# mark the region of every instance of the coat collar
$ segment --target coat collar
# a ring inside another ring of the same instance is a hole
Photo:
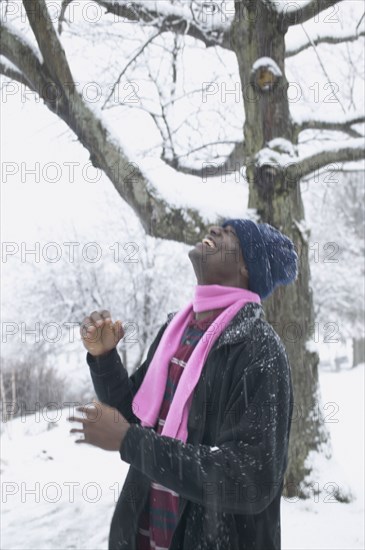
[[[238,343],[245,339],[249,335],[251,335],[255,322],[259,319],[264,320],[265,314],[261,304],[250,302],[243,306],[233,318],[216,341],[213,348],[217,349],[224,345]],[[168,325],[177,312],[168,313],[167,320]]]

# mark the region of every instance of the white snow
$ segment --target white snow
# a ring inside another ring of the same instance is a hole
[[[296,152],[296,149],[294,145],[288,140],[284,138],[275,138],[268,143],[268,147],[272,149],[274,149],[280,152],[286,153],[291,156],[295,156]]]
[[[283,167],[293,164],[294,162],[298,163],[310,157],[316,153],[314,146],[313,140],[303,143],[298,147],[293,146],[284,148],[281,147],[285,140],[278,139],[271,141],[262,149],[256,154],[256,161],[258,166],[262,166],[266,164],[272,164]],[[363,149],[364,147],[364,137],[359,138],[351,138],[340,140],[329,140],[329,143],[323,142],[320,150],[317,150],[317,152],[338,152],[344,148]]]
[[[120,460],[118,453],[109,453],[85,444],[77,445],[69,432],[72,425],[65,420],[73,408],[67,407],[62,410],[19,418],[2,425],[2,547],[8,550],[31,549],[106,549],[109,526],[118,493],[126,477],[128,466]],[[363,464],[364,404],[362,392],[365,365],[338,373],[320,371],[321,390],[325,416],[332,440],[333,460],[329,462],[317,455],[312,461],[321,493],[303,501],[282,498],[282,550],[363,550],[364,475]],[[349,488],[355,499],[350,503],[331,502],[332,483],[344,489]],[[334,410],[329,403],[334,403],[338,406]]]
[[[116,453],[109,453],[83,444],[77,445],[73,442],[77,437],[69,435],[69,430],[72,426],[66,419],[72,409],[68,407],[58,412],[58,421],[54,423],[47,420],[57,419],[56,413],[42,413],[38,419],[35,414],[3,424],[2,443],[2,547],[9,549],[45,549],[67,548],[88,549],[107,548],[107,531],[118,492],[121,488],[128,470],[128,465],[121,462]]]
[[[197,208],[200,214],[207,223],[214,221],[219,216],[242,217],[242,209],[247,205],[248,197],[248,187],[246,179],[242,172],[237,172],[226,177],[222,175],[222,165],[214,162],[205,165],[208,174],[217,174],[217,177],[210,177],[204,181],[204,179],[179,173],[172,169],[159,159],[147,158],[138,158],[138,164],[141,171],[145,173],[151,183],[155,188],[158,194],[172,206],[179,208]]]
[[[305,345],[306,350],[312,353],[317,352],[318,350],[318,348],[313,340],[308,340]]]
[[[272,58],[268,57],[261,57],[255,61],[252,67],[252,72],[256,72],[258,69],[263,68],[268,68],[276,77],[280,78],[282,75],[282,73],[278,65]]]
[[[157,14],[155,19],[162,19],[168,17],[176,17],[176,19],[185,19],[188,23],[192,23],[202,28],[219,30],[224,29],[228,26],[228,17],[233,15],[234,8],[225,6],[226,2],[223,0],[216,0],[211,5],[209,2],[203,3],[191,3],[183,2],[174,4],[165,0],[157,0],[153,1],[149,0],[148,5],[148,10]],[[104,0],[105,3],[114,4],[130,4],[130,2],[123,0]],[[143,1],[132,2],[138,6],[146,8],[146,3]],[[231,5],[231,2],[226,3]]]
[[[163,16],[175,16],[177,17],[191,19],[191,12],[188,6],[178,5],[174,5],[164,0],[157,0],[153,1],[150,1],[147,8],[151,11],[156,11]],[[130,4],[124,0],[104,0],[104,3],[115,5],[127,6]],[[136,1],[135,3],[137,7],[139,6],[143,7],[143,2]]]
[[[306,46],[310,47],[311,45],[302,25],[297,25],[290,28],[286,36],[286,52],[288,56],[293,54]],[[357,36],[356,28],[350,31],[344,30],[339,32],[326,34],[323,32],[317,32],[310,35],[311,42],[315,44],[319,41],[325,42],[324,39],[326,36],[332,39],[336,39],[339,41],[352,41],[352,38]]]
[[[1,17],[4,27],[20,42],[26,47],[30,49],[35,57],[37,58],[40,63],[43,63],[43,57],[40,51],[37,47],[33,36],[33,40],[29,39],[23,31],[19,30],[19,28],[9,21],[8,18],[1,13]]]
[[[302,239],[306,242],[308,242],[308,238],[310,233],[310,229],[305,219],[301,219],[300,221],[293,219],[293,221],[296,226],[300,232],[301,236]]]
[[[325,10],[315,17],[301,24],[290,27],[285,37],[286,50],[288,54],[296,51],[309,43],[308,35],[311,41],[315,42],[319,37],[328,37],[342,39],[353,36],[357,36],[360,31],[363,30],[363,26],[356,29],[358,23],[363,13],[363,4],[355,0],[348,0],[343,4],[339,4],[332,6]],[[328,48],[333,48],[333,45],[329,45]],[[324,46],[317,46],[321,48]]]
[[[312,1],[310,0],[300,0],[296,1],[286,0],[266,0],[268,4],[272,5],[278,13],[286,13],[299,11]]]
[[[329,140],[329,143],[323,142],[321,149],[317,151],[318,153],[323,152],[338,152],[344,148],[359,149],[364,150],[364,138],[362,137],[360,138],[350,138],[336,141],[332,140]],[[300,148],[300,157],[298,161],[304,160],[307,158],[312,156],[315,151],[313,151],[313,143],[303,143]]]
[[[364,548],[364,407],[363,393],[365,365],[361,365],[355,369],[346,370],[336,373],[319,369],[322,403],[328,407],[323,410],[331,436],[333,451],[333,460],[328,462],[317,455],[312,464],[318,476],[319,488],[327,490],[328,494],[323,493],[308,500],[282,499],[282,550],[352,550]],[[346,491],[348,486],[355,498],[349,504],[334,502],[331,493],[334,489],[333,484]],[[329,404],[334,403],[335,407]]]
[[[296,147],[287,140],[283,138],[277,138],[267,143],[266,147],[265,147],[258,152],[256,156],[256,161],[259,166],[262,166],[266,164],[272,164],[280,166],[286,166],[291,164],[294,162],[294,158],[297,162],[297,151]]]
[[[19,72],[17,67],[6,58],[5,56],[1,55],[0,56],[0,62],[8,69]]]
[[[330,112],[326,112],[326,114],[321,116],[319,113],[316,114],[312,117],[308,117],[308,120],[315,122],[322,123],[332,123],[336,122],[336,123],[344,125],[350,123],[357,118],[364,117],[364,112],[355,113],[351,113],[351,116],[347,115],[346,116],[338,114],[334,117]],[[302,124],[306,119],[300,119],[295,116],[291,118],[293,118],[293,122],[298,124]],[[359,124],[364,124],[360,122]]]

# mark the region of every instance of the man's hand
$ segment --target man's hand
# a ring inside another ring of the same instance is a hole
[[[85,417],[69,417],[68,420],[72,422],[80,422],[82,425],[82,429],[72,428],[69,433],[77,433],[84,434],[84,439],[77,439],[74,443],[87,443],[98,447],[105,450],[114,451],[118,451],[130,426],[126,419],[121,415],[117,409],[108,406],[100,402],[94,401],[92,406],[85,407],[83,406],[77,407],[76,410],[85,413]]]
[[[94,356],[102,355],[112,350],[124,336],[124,332],[121,321],[118,320],[113,324],[109,311],[104,310],[99,312],[95,311],[90,314],[90,316],[84,318],[81,324],[80,331],[83,344],[89,353]]]

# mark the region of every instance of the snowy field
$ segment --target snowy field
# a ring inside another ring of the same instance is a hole
[[[48,412],[48,417],[27,416],[26,421],[19,418],[2,425],[1,445],[2,455],[2,527],[1,546],[2,550],[106,549],[109,526],[115,503],[129,466],[120,461],[118,453],[110,453],[85,445],[75,445],[73,436],[69,435],[70,424],[66,421],[69,411],[67,407],[61,411]],[[335,418],[338,422],[328,424],[332,438],[334,460],[319,472],[319,485],[335,483],[341,487],[346,482],[355,498],[350,504],[333,502],[329,495],[322,494],[304,501],[282,499],[282,550],[347,550],[364,549],[364,495],[364,448],[363,444],[364,424],[364,365],[352,370],[345,370],[338,373],[319,371],[323,403],[337,403]]]

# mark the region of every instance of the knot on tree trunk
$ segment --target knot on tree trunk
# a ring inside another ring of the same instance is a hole
[[[283,78],[282,72],[277,63],[271,57],[263,57],[256,60],[252,67],[251,74],[251,83],[254,88],[262,94],[268,94],[274,91]]]
[[[268,197],[273,195],[278,174],[279,171],[278,168],[270,164],[260,166],[256,167],[254,176],[258,192],[263,197]]]

